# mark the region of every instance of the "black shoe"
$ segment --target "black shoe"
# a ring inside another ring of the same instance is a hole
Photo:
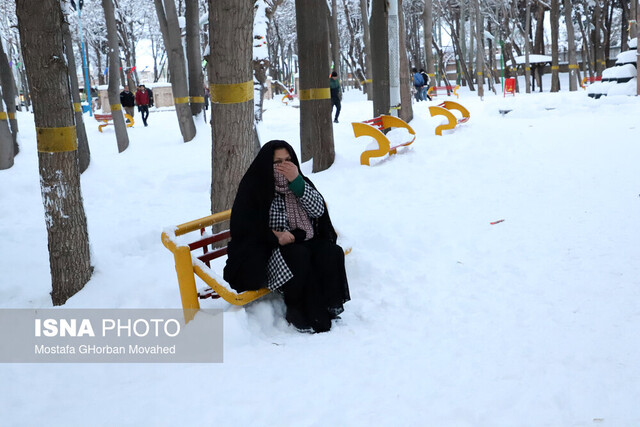
[[[307,320],[298,310],[292,309],[287,309],[286,320],[290,324],[300,332],[305,333],[313,333],[314,330]]]
[[[335,120],[334,118],[334,123],[339,123],[337,117]]]

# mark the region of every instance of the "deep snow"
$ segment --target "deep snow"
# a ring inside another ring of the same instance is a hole
[[[372,105],[356,90],[345,93],[340,123],[334,125],[336,162],[328,171],[310,175],[326,199],[343,244],[354,249],[346,259],[352,297],[341,319],[328,334],[298,334],[282,320],[284,305],[272,296],[240,309],[207,300],[202,306],[225,308],[224,364],[142,365],[137,364],[39,365],[3,364],[0,368],[0,411],[3,425],[238,425],[631,426],[640,425],[639,391],[640,208],[638,162],[640,155],[640,100],[636,97],[587,98],[586,91],[486,96],[484,101],[462,88],[459,101],[471,111],[470,121],[440,138],[433,133],[441,118],[430,118],[427,101],[413,105],[416,142],[396,155],[361,167],[358,157],[370,141],[354,138],[350,123],[371,118]],[[113,128],[99,135],[95,122],[85,115],[91,150],[91,165],[81,178],[95,273],[85,289],[69,300],[65,307],[181,307],[172,256],[160,243],[161,229],[209,214],[210,130],[200,116],[196,140],[182,144],[174,112],[151,112],[148,129],[138,124],[130,130],[130,149],[118,155]],[[46,233],[39,184],[33,120],[29,113],[19,113],[21,151],[12,170],[0,171],[0,272],[1,307],[51,307]],[[260,134],[262,141],[285,139],[299,147],[299,110],[282,104],[279,97],[267,103]],[[499,109],[513,110],[502,117]]]

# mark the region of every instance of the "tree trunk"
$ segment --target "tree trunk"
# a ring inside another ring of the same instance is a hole
[[[9,125],[8,113],[4,111],[4,104],[0,99],[0,170],[10,169],[14,164],[14,150],[12,134]]]
[[[188,75],[190,106],[192,115],[197,115],[202,111],[204,104],[204,78],[202,68],[202,60],[200,46],[200,36],[199,9],[198,0],[186,0],[185,6],[186,30],[186,46],[188,69]]]
[[[371,11],[370,31],[372,48],[373,76],[373,113],[374,117],[385,114],[389,114],[390,106],[389,64],[388,39],[388,13],[386,0],[372,0]]]
[[[424,29],[424,41],[425,51],[426,71],[431,80],[435,80],[435,64],[432,47],[433,31],[433,9],[432,0],[425,0],[423,13]]]
[[[559,20],[560,16],[559,9],[559,0],[551,0],[551,8],[550,15],[552,39],[552,71],[551,92],[557,92],[560,90],[559,71],[559,50],[558,46],[559,30]],[[568,23],[570,26],[571,22]]]
[[[211,208],[213,213],[231,208],[241,179],[254,158],[254,125],[252,59],[254,2],[250,0],[209,0],[209,37],[211,46],[215,46],[211,56],[212,60],[208,61],[210,82],[212,142],[212,167]]]
[[[458,34],[452,25],[452,42],[455,53],[460,58],[459,63],[464,79],[468,84],[470,91],[475,91],[475,87],[465,60],[465,56],[461,49],[462,36],[458,36]]]
[[[592,35],[594,50],[596,76],[601,76],[602,72],[604,69],[604,53],[602,39],[602,25],[603,17],[602,10],[600,6],[600,1],[595,1],[595,5],[593,15],[593,28]]]
[[[171,83],[175,107],[180,129],[184,142],[192,141],[196,134],[196,130],[188,100],[189,93],[186,72],[184,52],[179,28],[177,11],[173,0],[154,0],[155,5],[158,18],[162,32],[164,44],[168,53],[168,59]]]
[[[33,90],[33,101],[38,151],[41,190],[45,212],[52,283],[52,300],[54,305],[62,305],[73,295],[84,287],[92,273],[87,225],[83,205],[76,152],[77,145],[66,62],[64,58],[61,25],[63,18],[59,0],[17,0],[16,7],[22,50],[29,82]]]
[[[401,101],[401,108],[399,111],[399,117],[407,123],[413,119],[413,115],[411,91],[412,80],[411,78],[406,47],[406,41],[405,18],[402,5],[404,0],[398,0],[398,10],[399,32],[400,42],[399,40],[400,54],[400,79]]]
[[[481,99],[484,95],[484,76],[483,72],[484,68],[484,46],[483,42],[484,36],[484,31],[483,18],[480,11],[479,0],[474,0],[476,23],[476,70],[478,90],[478,95]]]
[[[475,22],[473,18],[472,5],[470,2],[468,12],[469,19],[469,38],[468,61],[468,68],[470,76],[473,77],[475,72],[474,67],[474,48],[475,44],[474,42],[476,38],[475,29]]]
[[[544,37],[544,25],[545,7],[543,3],[539,1],[537,2],[536,21],[536,25],[534,41],[533,53],[543,55],[545,54]]]
[[[313,159],[313,172],[325,170],[333,164],[335,156],[331,115],[332,108],[330,97],[328,72],[329,68],[328,60],[329,56],[327,14],[328,9],[323,5],[317,8],[311,7],[305,0],[295,0],[298,44],[300,103],[300,140],[302,162]]]
[[[69,65],[69,79],[74,110],[76,129],[76,133],[78,141],[78,150],[77,150],[80,173],[83,173],[88,167],[90,163],[90,151],[85,126],[84,127],[83,114],[79,91],[79,85],[77,75],[77,71],[73,49],[73,45],[68,23],[64,22],[62,26],[66,57]]]
[[[634,33],[636,37],[636,48],[637,54],[636,58],[637,62],[636,61],[637,66],[640,66],[640,31],[638,31],[640,20],[640,6],[633,0],[634,2],[636,21],[630,32],[633,37]],[[637,77],[637,95],[640,96],[640,77]]]
[[[525,81],[526,93],[531,93],[531,83],[530,85],[531,73],[530,59],[531,49],[530,35],[531,25],[531,7],[530,0],[526,0],[526,18],[526,28],[524,36],[525,40]]]
[[[344,79],[341,72],[340,61],[340,42],[338,26],[338,19],[337,0],[331,0],[331,9],[329,19],[328,21],[329,25],[329,30],[331,49],[331,57],[333,62],[332,66],[334,66],[332,70],[337,72],[340,79]]]
[[[18,126],[16,118],[16,107],[15,100],[16,96],[15,89],[15,84],[12,71],[10,67],[1,40],[0,42],[0,84],[2,94],[2,98],[7,108],[6,112],[0,106],[0,144],[3,148],[0,148],[0,169],[6,169],[13,166],[14,158],[19,150],[15,150],[18,146],[17,142]],[[9,136],[8,140],[6,139],[5,126],[9,132]]]
[[[466,65],[466,9],[464,6],[464,2],[460,2],[460,15],[459,19],[458,44],[458,60],[462,69],[464,77],[463,85],[472,84],[468,74],[468,69]]]
[[[564,0],[564,10],[567,33],[569,68],[569,87],[570,91],[576,91],[578,86],[578,68],[576,50],[574,28],[572,18],[572,2],[569,0]]]
[[[110,105],[117,142],[118,150],[120,153],[127,149],[129,145],[129,140],[124,117],[122,113],[120,99],[119,95],[120,91],[120,82],[119,67],[120,63],[118,37],[116,26],[114,11],[114,6],[112,0],[102,0],[103,7],[106,21],[107,35],[109,47],[108,62],[108,76],[109,80],[108,87],[108,97]]]
[[[594,78],[595,72],[594,63],[592,51],[590,42],[583,24],[581,19],[577,19],[582,38],[583,46],[583,54],[586,54],[586,65],[583,65],[585,76],[588,68],[589,76]],[[583,55],[583,64],[585,64],[585,59]]]
[[[367,94],[367,99],[372,101],[373,97],[372,71],[373,67],[371,52],[372,51],[371,47],[370,32],[368,12],[367,0],[360,0],[360,5],[363,29],[363,33],[365,65],[364,73],[365,75],[365,80],[364,87]]]
[[[94,52],[96,57],[98,70],[98,83],[99,85],[103,85],[105,84],[104,75],[102,64],[102,53],[96,44],[94,47]]]
[[[20,78],[24,93],[24,97],[27,111],[32,111],[31,90],[29,84],[27,80],[26,71],[22,66],[20,72]],[[22,63],[24,63],[24,59],[22,57]]]

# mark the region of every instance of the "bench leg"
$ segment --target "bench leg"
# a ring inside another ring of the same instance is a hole
[[[199,304],[191,255],[189,247],[178,247],[174,254],[175,264],[179,285],[180,293],[185,321],[185,324],[194,318],[195,314],[200,308]]]

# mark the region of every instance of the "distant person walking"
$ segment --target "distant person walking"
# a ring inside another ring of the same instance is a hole
[[[144,85],[140,85],[138,91],[136,92],[135,99],[138,109],[141,114],[143,122],[145,127],[148,126],[147,120],[149,113],[150,100],[151,98],[149,91],[146,89]]]
[[[415,95],[416,101],[421,101],[422,99],[421,92],[424,85],[424,80],[422,76],[417,70],[415,67],[412,69],[413,75],[413,82],[415,90]]]
[[[336,112],[334,120],[334,123],[339,123],[338,119],[341,109],[341,99],[342,95],[341,90],[340,83],[337,72],[333,71],[331,75],[329,83],[331,96],[332,110],[335,105],[336,108]]]
[[[429,76],[425,71],[424,69],[420,69],[420,73],[423,78],[422,99],[423,100],[427,100],[431,101],[433,99],[428,95],[428,91],[430,86],[430,80]]]
[[[129,91],[129,86],[125,85],[123,90],[120,94],[120,101],[122,106],[125,110],[126,114],[127,114],[133,118],[134,116],[135,97],[133,93]]]

